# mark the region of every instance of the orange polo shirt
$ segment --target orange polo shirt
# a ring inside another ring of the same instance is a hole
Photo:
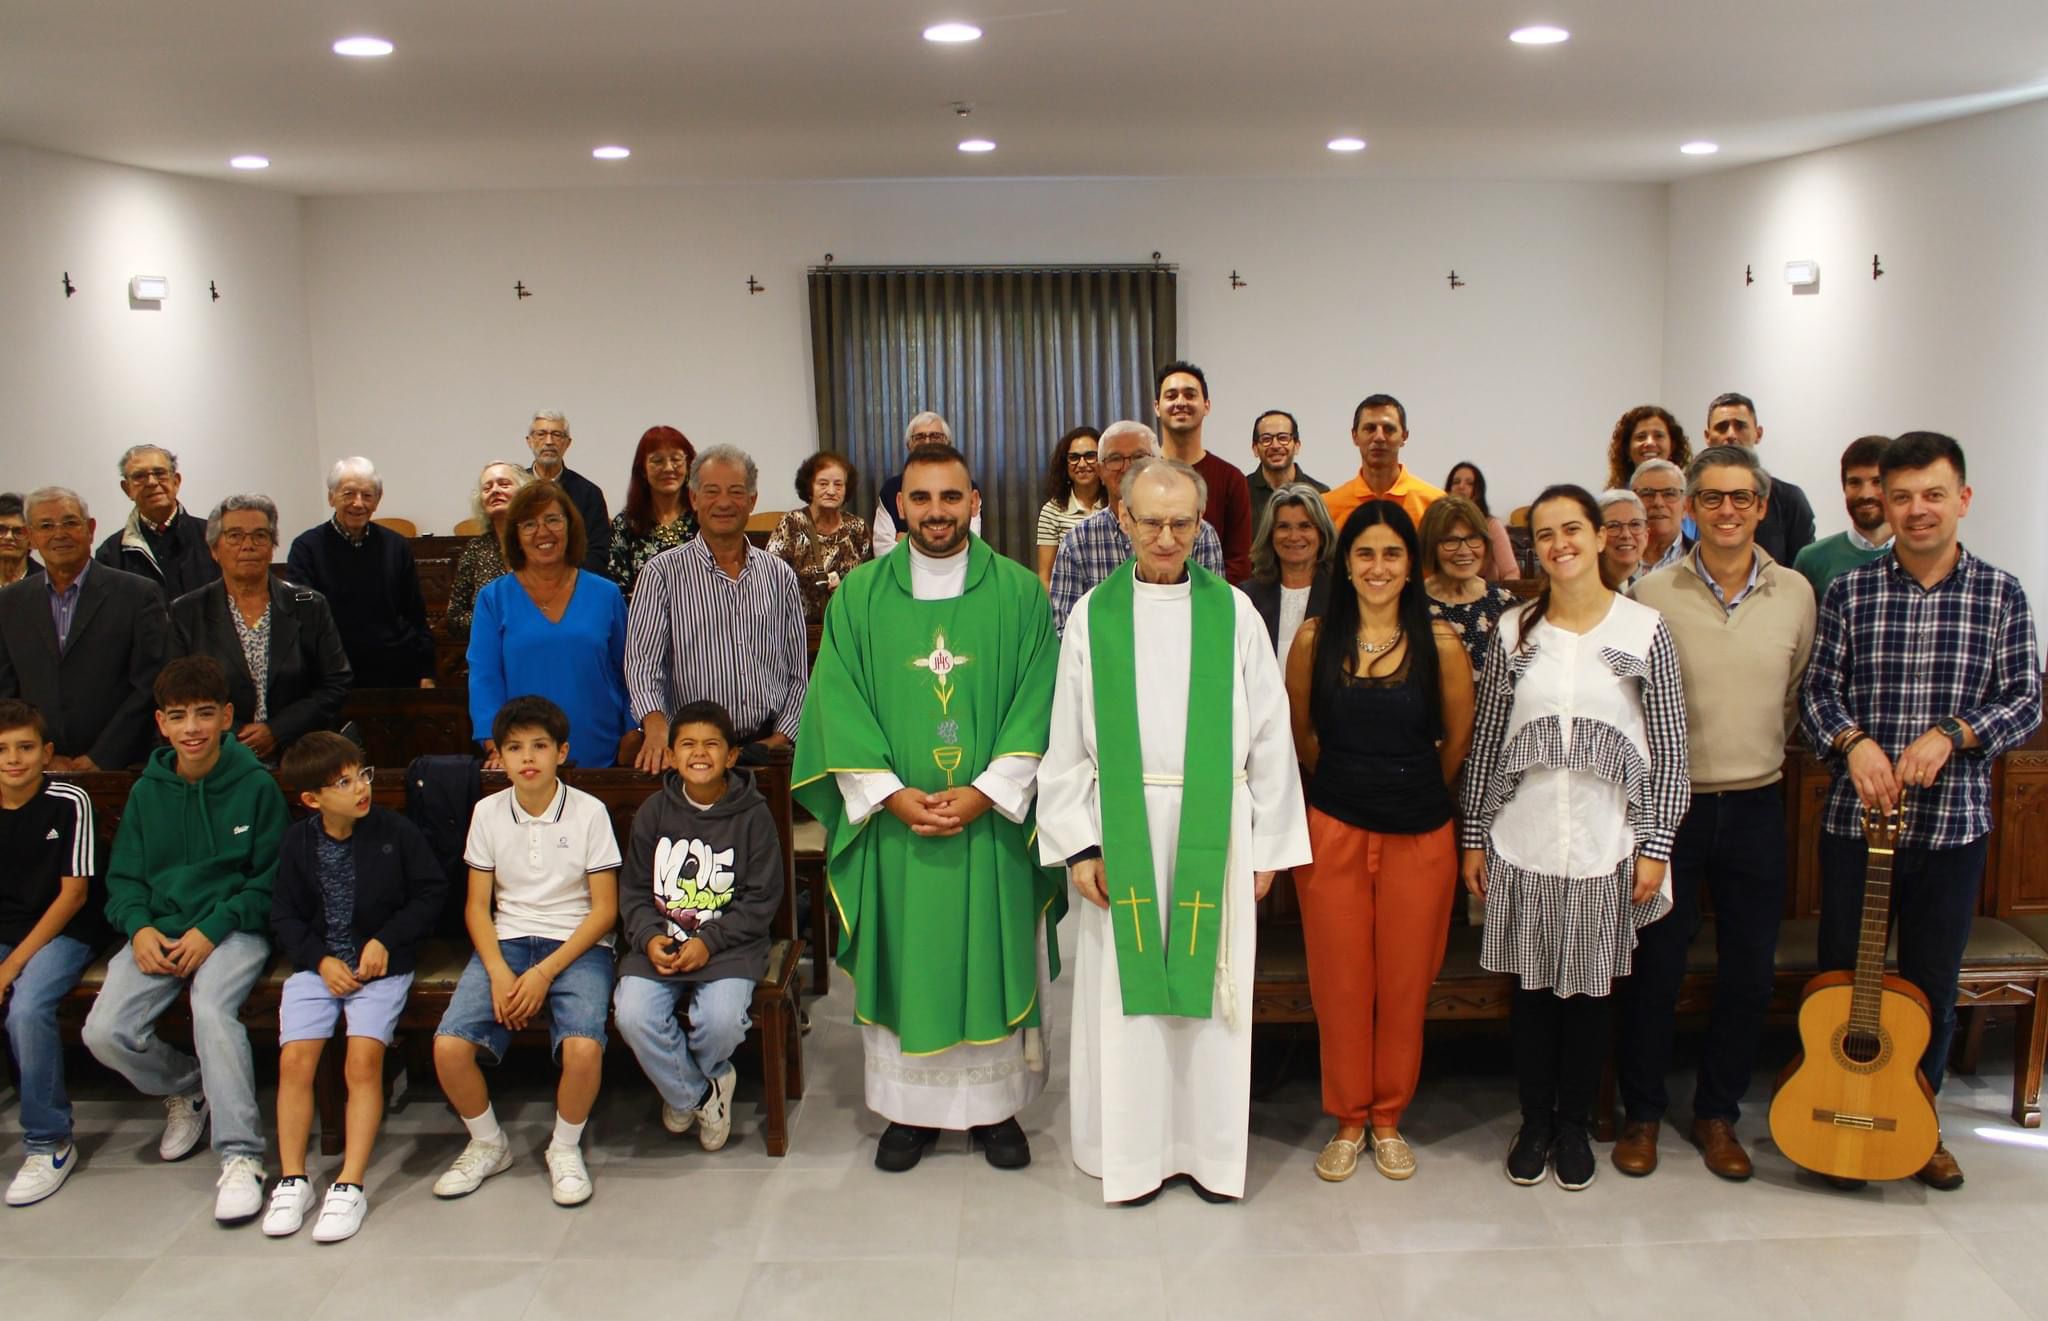
[[[1417,478],[1404,465],[1399,468],[1396,480],[1386,492],[1374,495],[1361,474],[1329,491],[1322,497],[1333,523],[1340,531],[1349,514],[1369,499],[1388,500],[1399,504],[1419,528],[1423,515],[1430,505],[1444,497],[1445,492]]]

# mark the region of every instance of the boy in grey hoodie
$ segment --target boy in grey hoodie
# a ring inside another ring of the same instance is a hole
[[[748,771],[736,767],[739,753],[730,716],[718,702],[700,701],[682,706],[670,719],[668,761],[661,789],[636,812],[621,878],[619,904],[625,933],[614,994],[614,1021],[662,1098],[662,1123],[678,1136],[695,1125],[704,1150],[718,1151],[729,1137],[736,1075],[729,1058],[747,1034],[754,989],[766,969],[770,923],[780,904],[784,883],[781,850],[773,816]],[[688,1029],[678,1020],[678,1008],[688,1000]]]

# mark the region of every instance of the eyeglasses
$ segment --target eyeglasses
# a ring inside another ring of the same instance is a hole
[[[1121,468],[1127,466],[1143,455],[1139,454],[1111,454],[1100,456],[1099,461],[1099,466],[1105,469],[1112,467]]]
[[[354,774],[344,774],[322,787],[345,792],[359,786],[367,788],[372,785],[376,768],[369,766],[361,766]]]
[[[1639,519],[1635,520],[1609,520],[1603,525],[1614,532],[1625,533],[1631,536],[1641,536],[1646,530],[1647,524],[1646,520]]]
[[[1634,488],[1634,494],[1646,504],[1651,501],[1676,502],[1683,497],[1682,489],[1673,487],[1664,488]]]
[[[1693,498],[1701,508],[1711,511],[1719,509],[1725,501],[1738,511],[1747,511],[1757,504],[1759,496],[1757,491],[1749,489],[1726,491],[1709,488],[1703,488],[1694,492]]]
[[[1480,535],[1469,535],[1464,537],[1448,536],[1441,538],[1437,543],[1440,550],[1451,550],[1462,548],[1474,552],[1484,551],[1487,544],[1487,537]]]
[[[1071,465],[1077,465],[1083,463],[1097,463],[1099,459],[1099,451],[1086,451],[1070,450],[1066,457],[1066,462]]]
[[[686,470],[689,466],[689,459],[679,452],[670,452],[650,454],[644,462],[647,468],[660,470]]]
[[[566,430],[558,429],[535,429],[529,431],[528,438],[534,440],[546,440],[565,441],[569,439],[569,434]]]
[[[950,437],[946,432],[934,430],[911,432],[908,438],[912,445],[918,445],[950,442]]]
[[[127,475],[127,482],[138,485],[166,483],[176,475],[172,469],[161,467],[129,471]]]
[[[1134,521],[1145,540],[1155,540],[1164,532],[1170,529],[1177,538],[1184,539],[1192,535],[1199,520],[1192,518],[1163,519],[1152,517],[1135,517]]]
[[[562,513],[552,513],[536,519],[523,520],[516,525],[517,531],[524,535],[531,535],[544,528],[549,531],[560,532],[568,526],[568,520]]]
[[[220,539],[232,547],[241,547],[246,545],[265,546],[274,544],[274,535],[269,529],[229,529],[220,533]]]
[[[0,525],[0,538],[25,538],[28,530],[24,525]]]
[[[86,523],[82,518],[75,516],[68,516],[60,520],[40,520],[32,525],[35,532],[41,535],[47,535],[61,530],[68,533],[73,533],[85,529]]]
[[[1254,444],[1261,446],[1277,443],[1293,443],[1297,438],[1293,433],[1257,433],[1254,438]]]

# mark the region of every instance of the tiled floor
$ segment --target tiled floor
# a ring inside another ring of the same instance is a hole
[[[1026,1172],[998,1173],[952,1138],[908,1176],[880,1175],[870,1163],[880,1123],[861,1106],[859,1045],[843,980],[817,1008],[807,1051],[811,1082],[785,1160],[765,1156],[747,1080],[731,1145],[715,1156],[660,1129],[652,1096],[622,1056],[585,1141],[597,1195],[575,1211],[550,1204],[540,1155],[552,1116],[544,1085],[531,1070],[500,1099],[519,1162],[466,1201],[437,1203],[428,1185],[460,1147],[460,1127],[427,1086],[390,1117],[370,1181],[372,1213],[357,1240],[333,1247],[217,1227],[210,1217],[214,1165],[204,1154],[167,1168],[154,1157],[160,1110],[89,1078],[80,1111],[81,1172],[49,1203],[0,1213],[0,1315],[7,1319],[286,1316],[370,1321],[671,1316],[687,1321],[862,1318],[1229,1318],[1657,1317],[2048,1318],[2048,1139],[2013,1128],[2006,1116],[2010,1030],[1992,1031],[1985,1076],[1953,1080],[1943,1095],[1946,1129],[1970,1182],[1947,1196],[1908,1182],[1845,1195],[1795,1171],[1768,1146],[1759,1102],[1742,1124],[1761,1171],[1745,1186],[1717,1181],[1671,1136],[1655,1178],[1625,1181],[1607,1166],[1586,1193],[1509,1186],[1499,1164],[1515,1123],[1502,1037],[1471,1036],[1437,1051],[1406,1128],[1421,1161],[1417,1178],[1397,1186],[1365,1170],[1344,1186],[1320,1184],[1310,1168],[1325,1131],[1312,1081],[1297,1078],[1255,1105],[1248,1201],[1209,1207],[1177,1187],[1145,1209],[1110,1209],[1067,1158],[1063,1066],[1046,1097],[1023,1116],[1036,1156]],[[11,1170],[19,1135],[12,1103],[0,1110],[0,1144]]]

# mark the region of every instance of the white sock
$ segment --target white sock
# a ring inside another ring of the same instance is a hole
[[[492,1107],[487,1104],[485,1110],[475,1117],[462,1120],[472,1139],[493,1144],[502,1144],[505,1139]]]
[[[558,1113],[550,1145],[565,1148],[577,1148],[580,1144],[580,1140],[587,1122],[572,1124]]]

